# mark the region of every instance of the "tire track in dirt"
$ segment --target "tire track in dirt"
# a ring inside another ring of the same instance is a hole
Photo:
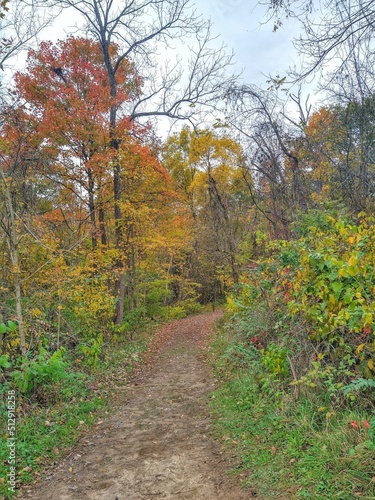
[[[22,498],[33,500],[142,500],[146,499],[207,500],[242,500],[253,498],[254,494],[241,489],[237,483],[226,474],[229,465],[216,442],[210,436],[210,418],[207,404],[210,392],[214,386],[214,381],[200,355],[208,342],[213,324],[220,317],[220,312],[203,314],[174,322],[161,328],[156,334],[153,349],[145,371],[139,373],[129,385],[116,393],[116,406],[113,410],[113,414],[104,419],[76,445],[69,456],[44,480],[22,491]]]

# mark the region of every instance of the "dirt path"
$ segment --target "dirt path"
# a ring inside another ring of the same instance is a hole
[[[208,500],[243,500],[251,498],[255,495],[243,490],[225,474],[229,467],[218,445],[210,436],[210,423],[207,405],[209,393],[213,388],[214,382],[200,355],[208,338],[210,330],[220,313],[208,313],[175,322],[162,328],[156,335],[155,346],[146,372],[139,374],[129,386],[119,392],[113,414],[98,424],[94,430],[78,443],[71,453],[50,476],[22,493],[22,498],[38,500],[79,500],[139,500],[143,499]]]

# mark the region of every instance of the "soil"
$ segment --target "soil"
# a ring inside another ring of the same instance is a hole
[[[44,500],[134,500],[157,499],[190,500],[243,500],[257,497],[256,492],[242,489],[235,478],[229,476],[230,461],[216,441],[211,436],[208,404],[210,393],[214,388],[215,383],[204,355],[207,349],[213,325],[220,315],[220,311],[179,320],[162,327],[155,335],[148,361],[127,386],[117,390],[112,413],[102,420],[80,440],[68,456],[44,479],[19,493],[23,499]]]

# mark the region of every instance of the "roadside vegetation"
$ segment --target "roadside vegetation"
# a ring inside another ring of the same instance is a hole
[[[80,345],[68,350],[63,346],[52,354],[45,348],[41,348],[38,354],[26,360],[18,359],[12,364],[2,358],[3,373],[2,378],[0,412],[0,434],[7,437],[7,395],[9,390],[16,390],[16,430],[17,474],[16,491],[23,484],[33,482],[68,452],[69,448],[96,422],[110,411],[118,388],[125,385],[144,357],[151,339],[156,322],[142,322],[137,328],[134,324],[132,337],[123,333],[110,343],[101,347],[100,351],[92,349],[90,354],[83,351]],[[0,494],[5,498],[12,498],[6,479],[10,467],[7,459],[0,463]],[[9,454],[7,439],[1,439],[0,444],[0,455],[5,459]]]
[[[212,397],[216,433],[238,454],[237,473],[245,485],[255,489],[266,498],[369,499],[375,497],[375,409],[374,405],[375,383],[373,378],[375,354],[374,332],[372,328],[375,309],[374,290],[375,232],[372,218],[361,214],[356,221],[331,215],[314,213],[300,218],[293,228],[297,239],[290,241],[268,242],[265,247],[266,257],[259,260],[245,275],[240,286],[228,299],[227,314],[218,331],[212,362],[221,385]]]

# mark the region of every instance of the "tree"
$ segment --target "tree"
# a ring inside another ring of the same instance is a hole
[[[19,244],[22,236],[19,231],[20,217],[16,203],[15,191],[18,187],[25,188],[25,183],[22,177],[23,170],[34,162],[35,148],[39,141],[34,144],[34,132],[35,123],[27,119],[19,103],[14,103],[10,94],[1,89],[0,102],[0,122],[1,144],[0,179],[2,198],[0,205],[0,227],[2,231],[11,263],[16,306],[16,315],[20,339],[20,348],[22,355],[26,355],[26,331],[23,319],[21,276],[21,264],[19,256]],[[22,0],[15,0],[11,2],[4,0],[0,1],[0,28],[1,36],[0,59],[0,68],[2,72],[15,56],[33,43],[38,35],[50,22],[50,16],[41,17],[37,16],[35,5],[26,6]]]
[[[373,2],[358,0],[340,1],[334,3],[324,2],[318,6],[316,2],[310,1],[298,2],[269,1],[273,14],[280,21],[283,14],[301,20],[303,34],[295,43],[305,62],[305,66],[299,71],[291,75],[293,80],[303,79],[310,75],[319,75],[319,85],[325,96],[326,102],[325,106],[331,118],[332,130],[319,130],[318,135],[327,139],[326,145],[321,141],[316,145],[308,133],[305,137],[310,144],[310,149],[320,149],[319,159],[323,154],[334,174],[330,186],[334,197],[343,199],[349,209],[357,213],[364,210],[373,210],[373,150],[374,146],[373,127],[373,90],[375,80],[373,42],[374,32],[373,17],[375,13]]]
[[[53,15],[45,13],[40,15],[38,7],[34,2],[28,3],[23,0],[2,0],[0,3],[0,30],[1,36],[0,59],[0,68],[3,72],[9,66],[13,58],[26,49],[30,48],[44,28],[48,26],[53,19]]]
[[[295,43],[300,53],[304,55],[305,65],[299,75],[294,75],[298,78],[303,78],[315,72],[326,64],[330,62],[339,67],[345,60],[341,49],[349,42],[355,50],[363,50],[370,54],[368,48],[374,34],[374,27],[373,18],[375,14],[375,6],[371,0],[339,0],[333,3],[327,0],[323,2],[314,2],[314,0],[305,0],[301,2],[285,0],[269,0],[268,4],[271,11],[271,16],[275,21],[275,29],[282,25],[282,16],[293,17],[301,22],[303,34]]]
[[[110,1],[91,0],[87,1],[59,0],[56,4],[76,9],[86,21],[86,31],[100,44],[106,69],[110,96],[115,99],[118,92],[118,82],[117,77],[122,61],[129,58],[147,82],[144,94],[134,101],[132,108],[127,114],[131,121],[139,118],[153,116],[165,116],[170,118],[191,120],[199,104],[214,108],[218,97],[223,95],[223,88],[228,80],[225,76],[225,70],[231,59],[222,49],[216,50],[211,48],[210,23],[200,19],[190,7],[189,0],[146,0],[126,1],[123,5]],[[156,63],[157,48],[169,48],[172,38],[176,40],[186,38],[195,38],[195,47],[191,48],[189,62],[183,65],[189,70],[183,73],[179,61],[164,66]],[[120,204],[122,188],[120,164],[116,160],[113,164],[113,189],[116,244],[119,249],[123,238],[121,222],[122,216]],[[111,145],[114,152],[118,151],[120,140],[118,129],[119,118],[124,110],[114,103],[111,107],[109,129]],[[124,274],[120,272],[117,286],[118,294],[118,308],[115,321],[121,324],[123,313]],[[112,44],[117,44],[118,50],[117,57],[111,58]],[[120,261],[117,268],[123,267]]]
[[[26,188],[26,171],[34,169],[37,163],[42,160],[39,154],[41,139],[36,132],[36,124],[34,120],[29,118],[22,108],[18,106],[8,106],[3,112],[3,121],[0,131],[1,150],[0,159],[0,190],[1,194],[0,213],[0,225],[8,251],[11,267],[11,278],[14,285],[16,317],[18,324],[21,354],[25,356],[27,351],[26,338],[26,331],[23,318],[22,299],[22,271],[20,255],[20,243],[25,235],[25,229],[22,218],[26,203],[25,194]]]
[[[201,294],[203,301],[212,300],[214,304],[217,297],[230,284],[237,284],[239,279],[238,254],[240,245],[246,235],[246,213],[251,203],[247,194],[246,181],[251,184],[251,179],[243,169],[243,153],[240,145],[228,136],[216,134],[209,130],[192,131],[185,127],[179,135],[172,136],[167,142],[164,162],[170,173],[183,202],[190,213],[192,236],[194,240],[186,271],[190,278],[202,284]]]
[[[112,197],[108,186],[111,181],[109,167],[115,155],[110,145],[110,111],[114,102],[117,107],[122,107],[140,92],[141,82],[130,63],[124,59],[117,72],[117,94],[115,99],[110,95],[108,81],[101,51],[98,43],[87,39],[71,37],[54,45],[50,42],[42,42],[39,49],[29,52],[26,71],[20,72],[16,75],[17,92],[28,102],[31,113],[40,120],[39,126],[56,158],[56,165],[52,172],[45,171],[44,175],[51,177],[62,185],[68,186],[82,202],[87,200],[92,236],[93,247],[97,247],[97,239],[100,234],[102,244],[107,244],[104,215],[108,201]],[[116,128],[122,143],[130,141],[126,137],[135,133],[142,136],[142,128],[130,123],[124,115]],[[116,57],[116,47],[112,46],[111,58]]]
[[[307,205],[304,178],[304,173],[296,147],[296,142],[303,133],[303,125],[306,119],[298,96],[292,96],[293,104],[298,104],[299,120],[289,119],[285,104],[277,95],[277,88],[264,91],[249,85],[244,85],[240,87],[234,87],[229,91],[228,120],[246,142],[246,152],[248,160],[248,168],[254,180],[249,186],[250,193],[258,207],[271,225],[274,238],[288,237],[291,223],[297,210],[306,211]]]
[[[322,108],[312,115],[305,129],[306,138],[304,151],[301,151],[303,162],[310,171],[310,176],[315,186],[315,191],[318,196],[336,201],[344,202],[347,207],[356,214],[361,211],[373,209],[373,200],[374,172],[373,163],[375,143],[374,112],[374,105],[373,98],[368,98],[362,104],[356,101],[350,102],[346,105],[333,105],[328,108]]]

